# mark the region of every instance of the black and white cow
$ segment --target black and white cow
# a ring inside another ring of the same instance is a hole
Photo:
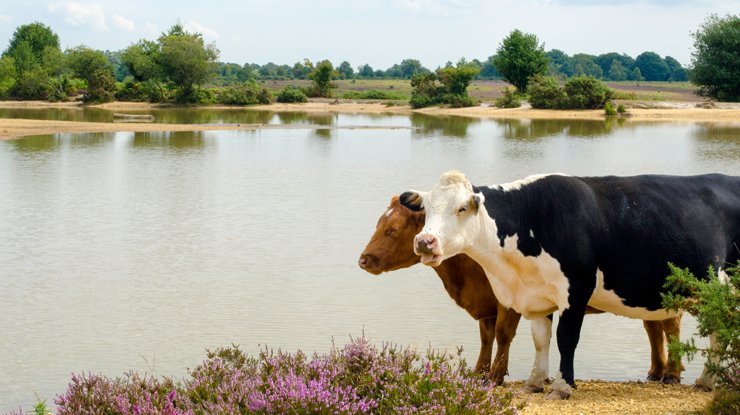
[[[437,185],[429,192],[405,192],[400,199],[404,205],[415,210],[425,209],[425,227],[415,238],[414,247],[423,264],[434,266],[459,253],[466,253],[482,266],[499,301],[530,319],[540,319],[556,311],[560,312],[557,341],[561,357],[559,375],[552,387],[551,398],[568,398],[574,385],[573,361],[586,306],[629,317],[646,320],[662,320],[674,315],[661,307],[660,293],[668,273],[667,262],[689,268],[696,276],[705,276],[710,265],[724,277],[722,269],[740,259],[740,178],[716,174],[686,177],[651,175],[628,177],[574,177],[563,175],[540,175],[501,185],[474,187],[460,172],[452,171],[442,175]],[[696,382],[712,382],[704,377]]]

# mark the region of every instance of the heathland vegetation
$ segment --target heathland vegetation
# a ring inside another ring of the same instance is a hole
[[[499,106],[514,106],[518,100],[527,99],[529,81],[538,76],[538,92],[545,88],[547,103],[540,108],[592,107],[595,97],[579,98],[580,94],[567,98],[569,86],[552,88],[552,82],[560,85],[573,78],[569,85],[598,86],[597,96],[603,96],[602,89],[595,81],[684,82],[690,79],[698,86],[700,93],[713,99],[733,101],[739,100],[738,85],[740,77],[740,17],[728,15],[724,17],[710,16],[694,35],[695,49],[691,68],[684,67],[674,58],[647,51],[634,58],[614,51],[600,55],[578,54],[570,56],[557,49],[546,51],[535,35],[515,30],[503,40],[493,55],[485,59],[460,60],[431,70],[415,59],[406,59],[382,71],[364,63],[355,69],[347,60],[336,66],[326,59],[315,63],[307,59],[293,64],[219,63],[219,51],[214,43],[206,43],[200,34],[188,32],[178,23],[154,40],[142,39],[120,51],[100,51],[82,45],[61,51],[58,35],[49,27],[37,22],[18,26],[0,60],[0,99],[61,101],[77,98],[89,103],[107,102],[112,100],[209,104],[246,105],[273,102],[305,102],[308,97],[323,97],[409,101],[415,107],[440,104],[467,106],[477,104],[467,93],[468,84],[477,80],[505,80],[517,89],[508,90]],[[367,81],[395,80],[411,84],[411,92],[392,87],[356,90],[337,94],[337,81]],[[281,83],[285,91],[267,87],[273,82]],[[557,100],[548,101],[551,93]]]

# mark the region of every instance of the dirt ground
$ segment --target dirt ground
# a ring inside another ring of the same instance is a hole
[[[677,415],[701,414],[714,394],[693,389],[690,385],[665,385],[660,383],[624,382],[609,382],[594,380],[577,381],[578,388],[569,400],[547,400],[544,393],[534,394],[518,393],[515,403],[524,403],[525,407],[518,413],[522,415]],[[518,392],[525,386],[522,381],[510,383],[507,387]]]

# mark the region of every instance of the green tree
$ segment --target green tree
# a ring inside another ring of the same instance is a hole
[[[640,82],[638,81],[642,81],[646,78],[643,77],[639,67],[635,67],[631,73],[630,74],[629,79]]]
[[[682,82],[688,81],[688,71],[675,59],[667,55],[664,59],[669,69],[669,81]]]
[[[635,63],[640,70],[641,74],[647,81],[667,81],[670,74],[670,69],[664,60],[657,54],[653,52],[645,52],[636,57]]]
[[[181,102],[198,102],[197,87],[202,84],[213,74],[219,51],[214,44],[205,44],[201,34],[186,32],[181,25],[176,24],[158,39],[159,45],[159,50],[156,61],[166,79],[174,84],[177,89],[177,99]]]
[[[313,82],[313,95],[320,97],[332,97],[332,89],[337,86],[331,81],[339,75],[329,60],[324,60],[317,63],[315,67],[308,76]]]
[[[461,59],[456,66],[450,66],[436,70],[437,77],[441,84],[443,93],[442,102],[446,103],[453,107],[465,107],[475,105],[474,99],[470,98],[467,92],[467,88],[472,80],[480,71],[478,67]]]
[[[627,72],[620,62],[620,61],[615,59],[612,62],[609,70],[607,75],[608,79],[615,81],[623,81],[627,79]]]
[[[526,91],[530,76],[531,77],[538,74],[544,74],[547,70],[548,60],[544,50],[544,44],[540,45],[537,37],[533,34],[527,34],[515,29],[505,38],[497,50],[494,60],[494,64],[505,80],[513,85],[520,91]]]
[[[614,61],[617,61],[624,69],[625,73],[627,73],[633,69],[635,64],[635,60],[629,56],[625,54],[620,54],[615,52],[612,52],[600,55],[599,55],[594,58],[594,62],[600,66],[602,70],[602,72],[608,76],[608,74],[612,67]]]
[[[8,56],[3,56],[0,60],[0,99],[6,99],[10,97],[10,92],[16,82],[16,74],[15,63],[12,57]]]
[[[26,99],[46,99],[48,94],[48,82],[50,77],[61,72],[63,67],[59,45],[59,38],[49,27],[37,22],[19,26],[14,33],[7,48],[1,56],[12,58],[15,68],[15,82],[10,93],[17,98]]]
[[[740,101],[740,15],[728,15],[721,17],[711,14],[705,21],[698,31],[692,34],[694,38],[694,50],[692,54],[692,62],[693,68],[690,73],[690,81],[699,86],[699,94],[723,101]]]
[[[358,69],[358,76],[362,78],[371,78],[375,76],[375,73],[372,67],[368,64],[363,64],[365,65],[361,65]]]
[[[94,73],[101,70],[109,70],[112,74],[112,67],[107,58],[104,52],[90,48],[83,45],[73,48],[65,50],[67,65],[76,77],[88,81],[92,79]]]
[[[307,79],[309,74],[312,70],[312,66],[310,62],[306,59],[303,63],[297,61],[293,66],[291,71],[294,79]]]
[[[337,69],[338,73],[340,74],[343,79],[350,79],[354,77],[354,70],[348,61],[343,61],[339,66]]]
[[[83,99],[86,103],[99,103],[108,102],[113,100],[116,89],[115,79],[112,66],[109,62],[104,52],[92,49],[81,44],[80,46],[69,49],[65,52],[67,64],[75,76],[85,81],[87,85],[87,89]]]

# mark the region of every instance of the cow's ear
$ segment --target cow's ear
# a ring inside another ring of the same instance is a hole
[[[400,195],[400,204],[413,211],[417,212],[423,210],[422,201],[423,201],[422,197],[420,193],[415,191],[407,191]]]
[[[480,208],[479,207],[483,202],[484,199],[481,193],[474,193],[471,197],[469,204],[472,210],[478,212],[476,211]]]

